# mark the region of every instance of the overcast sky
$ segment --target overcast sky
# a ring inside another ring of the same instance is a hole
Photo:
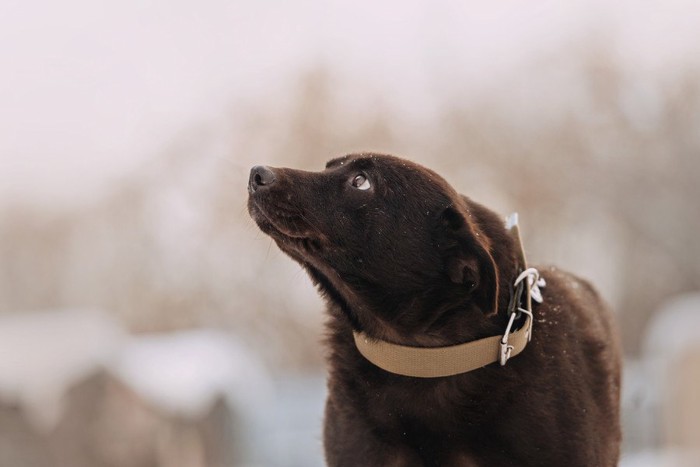
[[[269,94],[282,93],[300,72],[322,61],[370,92],[377,92],[403,112],[424,113],[438,93],[495,92],[542,56],[560,49],[581,47],[595,39],[610,44],[610,51],[629,72],[661,76],[700,62],[700,3],[690,0],[604,2],[597,0],[546,0],[486,2],[466,1],[419,2],[411,1],[369,2],[253,0],[192,2],[173,0],[133,1],[47,0],[3,1],[0,10],[0,203],[10,203],[18,199],[48,203],[70,203],[85,197],[145,164],[183,128],[221,116],[238,96],[272,106]]]

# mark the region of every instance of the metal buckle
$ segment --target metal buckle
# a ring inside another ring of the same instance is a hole
[[[546,285],[543,278],[540,278],[539,273],[536,268],[528,268],[521,272],[514,282],[514,288],[511,288],[511,293],[508,308],[507,310],[510,316],[509,321],[504,334],[500,342],[499,359],[500,365],[504,366],[511,357],[514,349],[514,345],[509,345],[509,336],[515,320],[520,318],[522,314],[526,314],[528,319],[524,325],[527,326],[526,332],[527,342],[531,342],[533,324],[532,301],[533,300],[541,304],[542,298],[539,288]]]
[[[514,312],[510,314],[509,321],[504,334],[500,342],[499,362],[501,366],[504,366],[510,358],[515,347],[508,343],[513,324],[517,317],[523,313],[527,315],[528,317],[526,333],[528,342],[531,342],[533,322],[533,315],[531,311],[518,306],[518,313]]]
[[[528,315],[529,319],[527,322],[528,327],[526,331],[527,335],[527,339],[528,343],[531,341],[533,325],[534,318],[532,312],[529,310],[524,309],[520,308],[519,311],[524,314]]]
[[[514,348],[513,346],[508,344],[509,334],[516,317],[517,313],[511,313],[509,321],[504,334],[500,342],[500,356],[499,360],[501,366],[505,366],[505,365],[510,357]]]

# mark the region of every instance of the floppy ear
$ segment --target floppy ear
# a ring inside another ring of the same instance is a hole
[[[486,315],[497,311],[499,291],[498,269],[493,258],[487,249],[470,228],[463,214],[451,205],[442,214],[442,227],[449,241],[450,246],[446,252],[446,271],[451,281],[457,284],[463,284],[471,294],[474,302]]]

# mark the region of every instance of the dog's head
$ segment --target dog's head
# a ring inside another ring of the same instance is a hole
[[[257,166],[250,171],[248,211],[264,233],[272,237],[281,249],[304,266],[324,291],[344,308],[356,325],[366,325],[366,314],[370,313],[387,323],[396,323],[408,328],[423,327],[454,307],[471,307],[488,314],[496,308],[499,294],[498,268],[491,254],[492,241],[478,223],[478,212],[484,209],[461,196],[440,176],[417,164],[391,156],[373,154],[347,155],[330,161],[323,172],[315,172]]]

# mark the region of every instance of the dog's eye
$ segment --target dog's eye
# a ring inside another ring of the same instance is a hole
[[[367,190],[369,189],[371,185],[367,177],[363,174],[359,174],[354,177],[354,178],[352,182],[352,186],[358,189],[363,190]]]

